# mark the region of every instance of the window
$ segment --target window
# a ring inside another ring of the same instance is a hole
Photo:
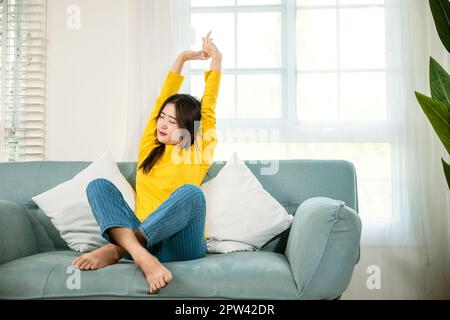
[[[232,151],[236,151],[245,159],[343,159],[353,161],[357,171],[359,208],[362,218],[382,221],[393,220],[392,159],[393,122],[387,102],[386,77],[387,71],[384,0],[268,0],[264,1],[224,0],[191,0],[191,24],[195,41],[192,46],[192,50],[201,48],[201,38],[212,28],[212,37],[224,54],[222,84],[216,110],[219,142],[215,156],[216,161],[226,160]],[[191,93],[200,97],[204,88],[203,71],[209,68],[209,61],[193,61],[190,66]]]
[[[284,7],[281,0],[263,1],[200,1],[191,1],[191,24],[195,31],[196,48],[201,47],[201,36],[205,35],[211,26],[215,26],[212,37],[217,40],[224,55],[221,94],[222,99],[217,109],[217,118],[241,123],[254,122],[261,120],[277,121],[288,120],[287,104],[282,99],[287,95],[281,91],[286,87],[286,62],[283,56],[283,44],[282,17],[285,13]],[[191,92],[195,95],[201,96],[204,82],[202,72],[208,65],[203,61],[192,61],[191,66]]]
[[[383,1],[350,0],[333,1],[314,1],[298,0],[296,32],[297,88],[297,108],[300,120],[313,121],[367,121],[387,120],[387,116],[385,92],[386,76],[384,6],[372,6]]]
[[[44,149],[45,117],[44,113],[45,97],[45,74],[46,20],[46,0],[0,0],[1,56],[1,96],[0,131],[1,161],[44,160]]]

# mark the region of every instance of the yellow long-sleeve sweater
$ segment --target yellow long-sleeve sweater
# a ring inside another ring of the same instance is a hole
[[[217,143],[215,107],[220,85],[221,71],[217,70],[204,71],[205,87],[201,107],[201,117],[200,128],[195,139],[195,143],[186,151],[176,145],[166,144],[164,153],[146,176],[139,168],[136,176],[136,216],[142,222],[152,213],[179,187],[184,184],[200,185],[213,161],[214,150]],[[146,158],[150,154],[151,150],[159,144],[156,131],[157,118],[158,112],[164,101],[170,96],[177,93],[183,82],[185,76],[169,70],[166,79],[143,133],[139,146],[137,168]]]

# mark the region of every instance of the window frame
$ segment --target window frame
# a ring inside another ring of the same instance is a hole
[[[294,142],[312,141],[302,138],[306,136],[313,136],[321,141],[332,141],[351,142],[356,140],[349,139],[349,135],[343,128],[353,127],[362,132],[361,127],[366,128],[373,123],[379,128],[380,124],[384,132],[376,134],[369,139],[377,138],[382,140],[378,142],[390,142],[392,135],[389,124],[391,117],[389,108],[387,108],[387,120],[323,121],[310,121],[300,120],[297,111],[297,88],[298,74],[305,73],[317,73],[324,72],[324,70],[301,70],[297,69],[296,52],[296,18],[298,10],[328,9],[332,8],[337,10],[337,16],[336,23],[338,64],[336,70],[326,70],[337,75],[337,96],[338,111],[340,106],[340,74],[347,72],[387,72],[389,68],[357,69],[346,70],[340,68],[339,59],[339,8],[385,8],[385,4],[367,4],[343,5],[337,0],[335,5],[311,6],[297,5],[297,0],[281,0],[279,5],[247,5],[237,6],[237,0],[234,5],[226,6],[213,6],[193,7],[189,4],[190,10],[189,21],[192,14],[203,13],[235,13],[235,19],[235,53],[235,59],[237,63],[237,12],[270,12],[279,11],[281,15],[281,41],[282,45],[281,56],[281,68],[223,68],[222,75],[233,75],[267,73],[277,74],[281,75],[281,118],[262,118],[254,119],[222,118],[218,119],[218,126],[225,128],[247,127],[254,128],[273,128],[287,131],[279,135],[287,139],[280,142],[291,142],[290,137],[295,137]],[[187,84],[190,89],[191,76],[202,76],[203,69],[194,69],[188,68]],[[238,94],[234,95],[235,102],[234,107],[236,112]],[[314,133],[321,132],[319,139]],[[237,92],[237,81],[235,81],[235,92]],[[192,27],[192,39],[195,33]],[[331,136],[326,132],[332,132]]]

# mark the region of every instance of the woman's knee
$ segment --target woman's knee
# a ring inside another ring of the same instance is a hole
[[[190,195],[190,199],[198,200],[199,201],[204,202],[205,200],[204,194],[201,188],[193,184],[184,184],[178,189],[188,192]]]
[[[102,178],[96,178],[89,182],[86,188],[86,194],[89,195],[102,190],[105,188],[109,188],[114,187],[114,184],[110,181],[108,179]]]

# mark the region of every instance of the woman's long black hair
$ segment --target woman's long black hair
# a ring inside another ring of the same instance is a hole
[[[184,141],[180,145],[187,150],[194,143],[197,132],[198,131],[201,118],[201,102],[198,98],[188,94],[174,94],[166,99],[158,112],[157,119],[159,118],[162,111],[168,103],[173,103],[175,106],[177,122],[180,129],[184,129],[188,131],[190,135],[189,137],[179,136]],[[143,169],[144,174],[148,174],[148,173],[160,157],[164,154],[165,148],[165,144],[158,141],[158,145],[154,148],[147,157],[141,164],[138,169]],[[194,129],[194,123],[198,127]],[[191,138],[189,142],[187,138]],[[157,134],[156,129],[154,134]]]

